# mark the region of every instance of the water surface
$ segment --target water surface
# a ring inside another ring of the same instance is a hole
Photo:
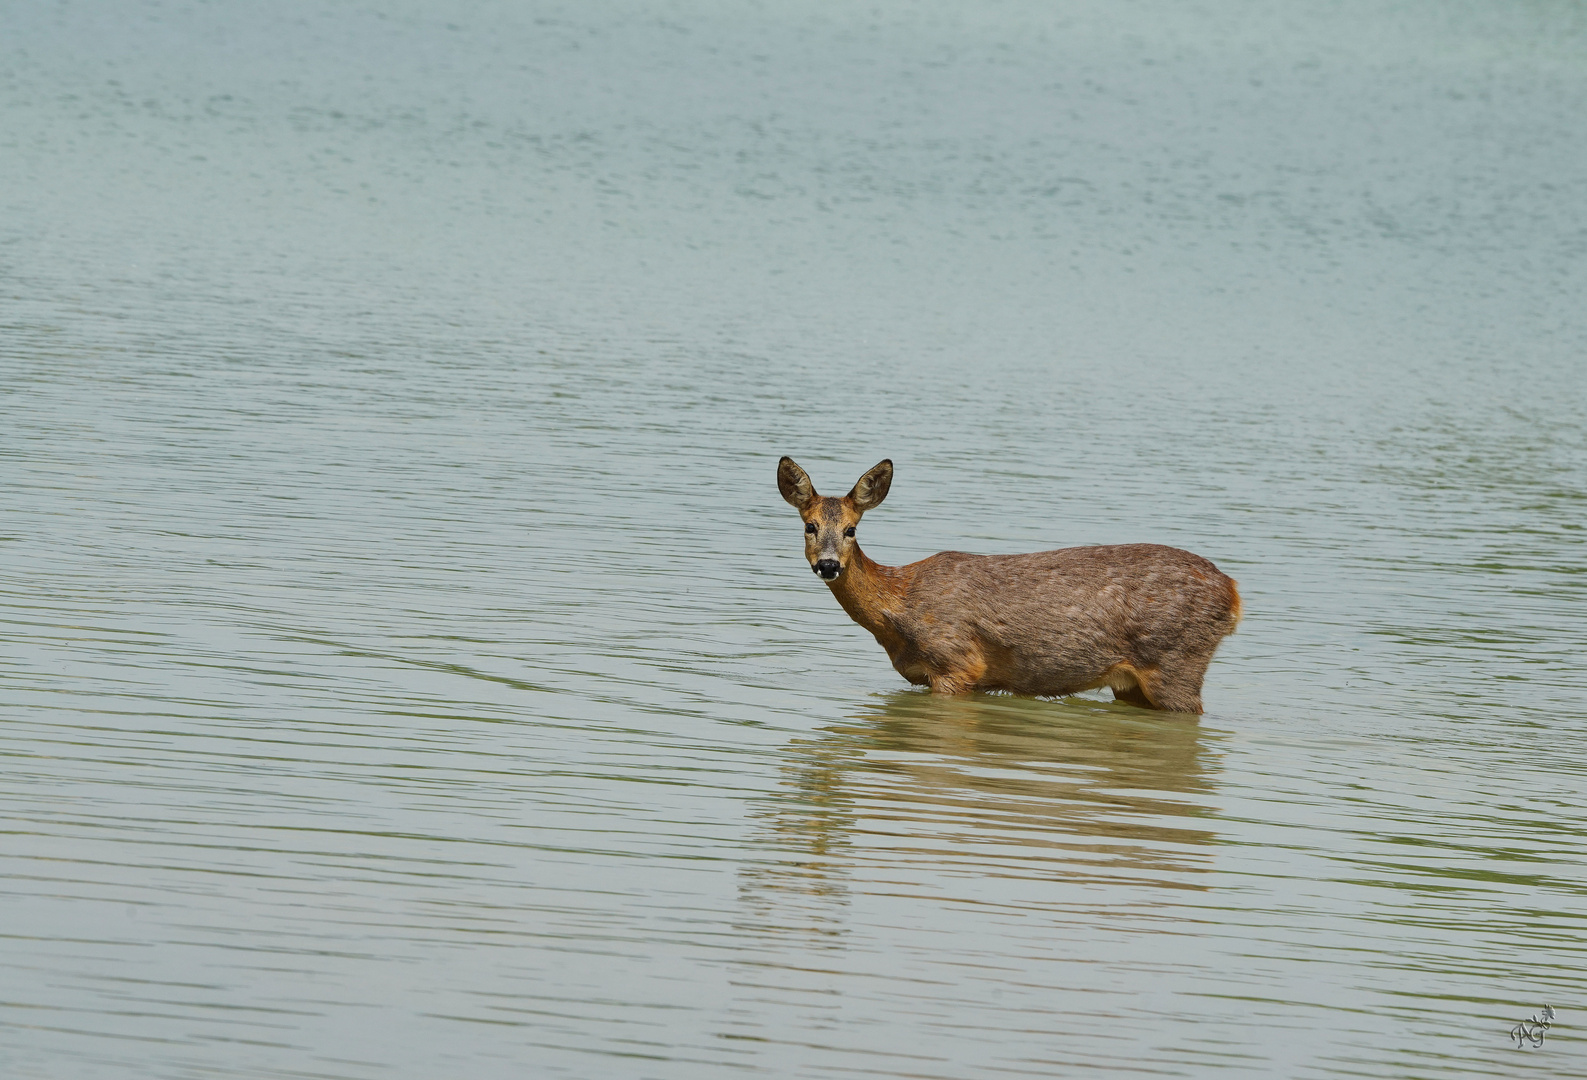
[[[0,1068],[15,1078],[415,1077],[1580,1076],[1587,1067],[1584,663],[1587,356],[1587,19],[1568,4],[894,4],[503,4],[0,4],[0,756]],[[898,479],[860,538],[880,561],[1140,540],[1192,548],[1240,580],[1248,616],[1212,664],[1199,724],[1102,700],[935,699],[908,688],[802,564],[799,523],[772,480],[787,452],[830,494],[886,455]],[[1542,1048],[1517,1051],[1507,1031],[1548,1003],[1559,1015]]]

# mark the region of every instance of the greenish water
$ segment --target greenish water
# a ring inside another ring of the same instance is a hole
[[[1587,1072],[1587,545],[1587,12],[1578,4],[1316,3],[1270,7],[1220,0],[1198,7],[1163,4],[648,4],[0,3],[0,1073],[19,1078],[1002,1077],[1006,1076],[1575,1077]],[[784,452],[835,491],[888,455],[898,476],[861,538],[880,561],[1138,540],[1191,548],[1239,579],[1248,615],[1210,668],[1200,724],[1088,699],[933,698],[908,689],[803,564],[799,523],[773,482]],[[1542,1048],[1517,1050],[1508,1030],[1549,1003],[1559,1015]]]

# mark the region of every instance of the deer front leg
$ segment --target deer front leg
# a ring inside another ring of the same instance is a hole
[[[955,658],[955,662],[936,668],[927,674],[932,694],[955,695],[971,692],[987,672],[987,662],[978,653]]]

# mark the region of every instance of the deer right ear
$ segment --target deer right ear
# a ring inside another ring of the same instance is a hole
[[[780,459],[778,470],[778,486],[783,499],[802,512],[817,495],[806,472],[789,457],[785,456]]]
[[[890,459],[884,459],[860,478],[848,495],[862,514],[880,504],[887,495],[893,476],[893,465]]]

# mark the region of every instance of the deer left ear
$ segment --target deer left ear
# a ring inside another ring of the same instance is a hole
[[[856,509],[863,513],[880,504],[888,493],[893,475],[893,465],[890,459],[884,459],[861,477],[850,492],[849,497]]]
[[[778,470],[778,484],[780,492],[786,501],[802,512],[817,495],[807,474],[789,457],[785,456],[780,459]]]

